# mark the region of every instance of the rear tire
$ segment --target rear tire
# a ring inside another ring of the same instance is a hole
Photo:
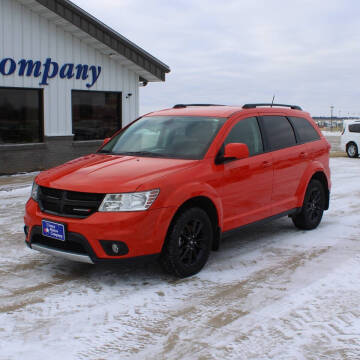
[[[325,206],[326,199],[325,198],[325,191],[323,185],[319,180],[314,179],[309,182],[304,199],[303,205],[299,214],[293,216],[292,220],[295,226],[300,229],[307,230],[311,230],[316,228],[320,224],[323,214]]]
[[[187,277],[195,274],[199,272],[207,262],[210,252],[214,235],[211,222],[206,212],[200,208],[195,207],[186,210],[175,217],[169,229],[165,244],[161,253],[160,262],[164,270],[169,273],[181,278]]]
[[[359,154],[358,152],[358,148],[356,144],[352,142],[348,144],[347,143],[346,151],[349,158],[357,158]]]

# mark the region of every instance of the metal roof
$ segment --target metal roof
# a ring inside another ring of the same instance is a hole
[[[154,77],[159,80],[165,81],[165,74],[170,72],[170,68],[165,64],[120,34],[104,24],[100,21],[70,1],[68,0],[35,0],[35,1],[62,18],[97,40],[113,50],[118,54],[140,67],[154,76],[148,78],[144,76],[139,80],[154,81]]]

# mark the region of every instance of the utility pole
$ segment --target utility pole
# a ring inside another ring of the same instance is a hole
[[[332,131],[333,125],[333,113],[334,107],[332,104],[330,107],[331,114],[330,123],[331,128],[330,131]]]
[[[338,114],[339,119],[341,128],[344,129],[344,121],[342,117],[341,116],[341,110],[338,111],[339,115]]]

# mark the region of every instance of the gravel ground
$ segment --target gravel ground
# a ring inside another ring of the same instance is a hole
[[[45,255],[25,248],[22,230],[23,207],[29,195],[31,180],[35,174],[0,178],[0,354],[1,359],[224,359],[360,359],[360,353],[360,159],[332,158],[331,163],[333,186],[330,211],[326,212],[319,229],[309,232],[296,230],[287,217],[264,225],[249,228],[223,242],[220,252],[212,253],[209,263],[200,274],[180,281],[163,274],[157,264],[125,266],[95,266],[70,262]]]

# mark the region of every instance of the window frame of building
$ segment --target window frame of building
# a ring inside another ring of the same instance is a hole
[[[44,141],[44,90],[41,88],[22,87],[18,87],[0,86],[0,90],[13,91],[26,91],[37,92],[38,94],[38,141],[24,142],[8,142],[0,143],[0,145],[13,145],[26,144],[24,145],[32,144],[36,144],[43,143]]]
[[[71,92],[71,104],[72,122],[71,120],[72,128],[72,132],[74,135],[74,141],[76,142],[83,141],[102,140],[107,137],[111,136],[118,130],[122,128],[122,123],[123,119],[122,112],[122,107],[123,93],[120,91],[94,91],[73,89]],[[112,130],[111,134],[108,134],[104,137],[97,138],[93,139],[77,139],[74,129],[75,110],[74,107],[74,94],[77,93],[85,94],[91,96],[94,94],[112,94],[117,96],[117,105],[116,116],[117,114],[116,123],[116,129]]]

